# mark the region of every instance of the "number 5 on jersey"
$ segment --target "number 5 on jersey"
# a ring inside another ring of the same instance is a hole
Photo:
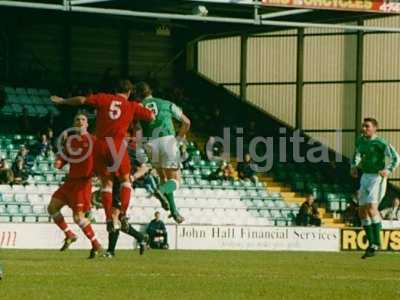
[[[112,101],[110,105],[109,111],[109,115],[110,119],[114,120],[118,119],[121,115],[122,111],[121,110],[121,101]]]

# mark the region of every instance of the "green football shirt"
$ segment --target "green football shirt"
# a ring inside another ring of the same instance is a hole
[[[380,171],[385,169],[391,173],[398,166],[399,162],[399,155],[396,151],[392,145],[391,145],[385,140],[379,137],[375,136],[370,139],[364,136],[360,136],[356,142],[356,150],[353,159],[352,163],[352,167],[358,167],[365,173],[372,173],[376,174]],[[386,157],[390,160],[386,166]]]
[[[180,121],[182,118],[182,110],[172,102],[162,99],[153,97],[149,97],[143,100],[142,104],[153,112],[155,116],[155,120],[148,122],[142,122],[141,125],[143,133],[143,137],[152,139],[160,137],[169,136],[175,136],[176,133],[174,128],[173,119]]]

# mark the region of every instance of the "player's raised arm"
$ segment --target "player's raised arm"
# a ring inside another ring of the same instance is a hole
[[[68,98],[64,98],[57,96],[51,96],[50,98],[53,103],[60,105],[79,106],[85,104],[87,98],[83,96],[79,96]]]

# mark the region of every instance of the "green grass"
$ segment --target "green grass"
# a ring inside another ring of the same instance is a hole
[[[186,299],[190,300],[201,299],[327,299],[400,299],[400,274],[399,253],[383,254],[366,261],[360,259],[360,253],[319,253],[287,252],[181,251],[149,251],[141,258],[136,251],[120,251],[115,259],[109,260],[102,259],[86,260],[87,251],[71,251],[63,253],[56,251],[32,251],[0,250],[0,261],[4,270],[4,277],[0,284],[0,299],[57,299],[95,300],[102,299],[112,300],[125,299]]]

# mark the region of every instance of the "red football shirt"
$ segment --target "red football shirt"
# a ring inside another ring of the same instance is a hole
[[[96,120],[96,137],[99,139],[103,139],[107,137],[111,137],[114,139],[121,139],[125,138],[129,126],[133,121],[135,122],[139,120],[150,121],[152,117],[153,113],[142,105],[136,102],[131,102],[122,96],[118,95],[100,93],[88,97],[86,103],[95,107],[97,111]]]
[[[68,163],[70,164],[68,179],[76,179],[91,178],[93,175],[93,150],[95,141],[95,137],[88,133],[80,135],[73,135],[69,137],[64,145],[62,154],[58,154],[57,159],[61,161],[63,166]]]

